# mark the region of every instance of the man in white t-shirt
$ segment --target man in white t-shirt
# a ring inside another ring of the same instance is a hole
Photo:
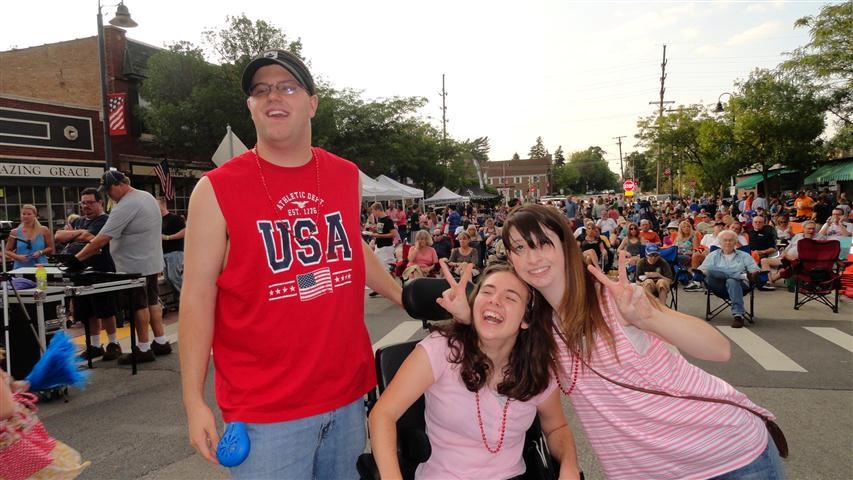
[[[824,236],[828,239],[835,240],[840,240],[841,237],[848,237],[853,235],[853,226],[848,222],[844,221],[844,217],[843,210],[837,207],[832,210],[831,215],[820,229],[819,235]]]

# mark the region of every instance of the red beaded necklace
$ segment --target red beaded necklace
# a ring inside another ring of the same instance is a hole
[[[508,408],[511,401],[511,399],[507,398],[503,409],[499,437],[496,447],[494,449],[489,446],[484,429],[484,425],[481,414],[479,390],[475,394],[477,418],[483,443],[486,449],[493,454],[497,454],[501,449],[504,441]]]
[[[569,396],[575,387],[577,382],[578,372],[578,358],[573,352],[571,355],[572,360],[571,379],[571,383],[568,389],[564,388],[557,373],[555,376],[558,386],[563,393],[567,396]]]

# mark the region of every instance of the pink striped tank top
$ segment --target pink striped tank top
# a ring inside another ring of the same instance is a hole
[[[607,381],[580,365],[576,387],[569,395],[585,433],[608,479],[704,479],[735,470],[753,461],[767,447],[768,435],[765,425],[759,417],[741,408],[715,403],[667,397],[630,390]],[[590,366],[602,374],[619,382],[681,396],[693,395],[733,401],[774,418],[770,412],[752,403],[746,396],[724,381],[691,364],[657,337],[632,326],[622,327],[618,310],[609,293],[600,292],[604,317],[613,332],[618,358],[604,340],[597,342]],[[573,358],[558,337],[562,385],[569,385]]]

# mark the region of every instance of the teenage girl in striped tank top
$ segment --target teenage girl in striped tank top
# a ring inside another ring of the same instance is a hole
[[[537,205],[524,205],[511,214],[504,226],[507,255],[520,278],[539,291],[555,311],[554,322],[560,368],[559,385],[572,402],[582,426],[607,478],[635,479],[778,479],[784,476],[778,452],[759,416],[735,406],[646,393],[623,387],[601,377],[644,389],[666,392],[677,397],[696,396],[730,401],[774,418],[770,412],[758,406],[726,382],[689,363],[680,353],[668,348],[667,342],[693,358],[726,362],[730,356],[730,344],[715,328],[695,317],[666,308],[647,296],[640,287],[627,281],[625,254],[619,257],[619,281],[611,280],[594,266],[586,268],[567,221],[558,211]],[[467,322],[471,312],[454,292],[447,291],[439,303],[461,321]]]

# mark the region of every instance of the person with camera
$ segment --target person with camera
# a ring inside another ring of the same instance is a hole
[[[832,240],[853,235],[853,225],[849,222],[844,221],[843,210],[837,207],[832,210],[831,214],[821,228],[818,234]]]

